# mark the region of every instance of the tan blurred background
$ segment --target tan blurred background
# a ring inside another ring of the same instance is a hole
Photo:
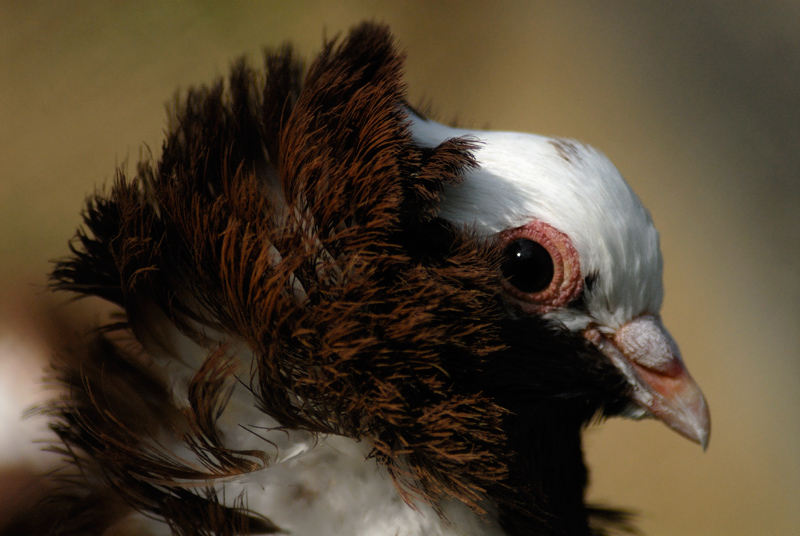
[[[136,161],[144,143],[158,152],[165,126],[164,104],[175,91],[225,73],[231,61],[244,52],[259,62],[261,48],[291,39],[305,58],[318,51],[324,35],[333,36],[365,18],[388,22],[408,54],[406,70],[411,102],[427,102],[441,120],[457,119],[464,125],[574,137],[599,147],[615,162],[651,211],[661,234],[666,263],[665,320],[712,405],[713,434],[707,453],[655,422],[612,421],[587,433],[587,455],[593,471],[592,499],[638,510],[642,529],[649,535],[800,535],[800,366],[797,322],[800,318],[800,5],[796,2],[384,2],[36,2],[3,0],[0,6],[0,415],[5,415],[0,448],[6,457],[32,455],[10,441],[34,432],[8,421],[8,413],[36,399],[37,356],[48,352],[35,333],[43,323],[44,283],[50,260],[66,253],[85,195],[112,178],[117,164]]]

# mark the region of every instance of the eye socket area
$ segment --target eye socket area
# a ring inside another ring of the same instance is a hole
[[[541,314],[566,305],[579,297],[583,289],[583,281],[581,276],[579,256],[567,235],[546,223],[536,220],[520,227],[504,231],[498,236],[504,249],[504,259],[501,268],[503,286],[512,299],[524,312]]]

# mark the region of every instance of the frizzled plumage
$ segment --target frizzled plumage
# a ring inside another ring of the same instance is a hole
[[[581,452],[581,429],[594,418],[621,413],[630,402],[631,384],[582,335],[540,317],[513,314],[499,279],[502,245],[470,225],[444,219],[439,211],[444,195],[480,164],[474,155],[482,143],[470,136],[448,138],[429,146],[415,140],[402,77],[403,58],[384,26],[363,23],[343,39],[330,41],[306,71],[289,46],[267,52],[261,70],[239,59],[228,77],[175,98],[161,157],[140,162],[134,174],[121,167],[111,187],[89,198],[70,256],[58,262],[52,274],[54,288],[103,299],[118,306],[120,318],[92,335],[92,340],[53,361],[64,394],[47,409],[63,445],[54,447],[78,473],[69,473],[60,508],[41,506],[53,514],[51,534],[101,533],[135,510],[163,521],[176,535],[282,533],[288,529],[251,507],[252,492],[229,497],[226,486],[240,477],[268,471],[292,455],[276,438],[342,436],[369,447],[366,463],[388,473],[411,508],[429,507],[451,528],[451,503],[458,502],[493,534],[602,534],[605,526],[627,526],[624,514],[584,505],[587,475]],[[239,410],[268,416],[277,425],[227,421]],[[87,506],[99,495],[113,507],[96,511]],[[238,433],[253,441],[234,445]],[[80,510],[80,523],[67,523]]]

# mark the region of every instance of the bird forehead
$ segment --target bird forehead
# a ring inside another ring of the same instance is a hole
[[[479,142],[474,154],[480,168],[466,172],[463,183],[448,188],[441,209],[445,218],[461,223],[477,224],[482,231],[491,234],[527,223],[532,218],[541,219],[558,228],[574,239],[582,239],[582,235],[604,233],[615,235],[634,233],[639,228],[652,226],[648,213],[612,163],[599,151],[577,141],[525,133],[470,130],[452,128],[430,121],[416,118],[411,125],[413,137],[420,145],[432,147],[450,138],[467,137]]]

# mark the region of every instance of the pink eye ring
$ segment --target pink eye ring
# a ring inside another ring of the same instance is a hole
[[[522,310],[528,313],[542,314],[565,306],[579,297],[583,289],[583,281],[580,269],[579,256],[567,235],[546,223],[536,220],[523,226],[501,232],[499,238],[504,247],[504,260],[501,267],[503,287]]]

